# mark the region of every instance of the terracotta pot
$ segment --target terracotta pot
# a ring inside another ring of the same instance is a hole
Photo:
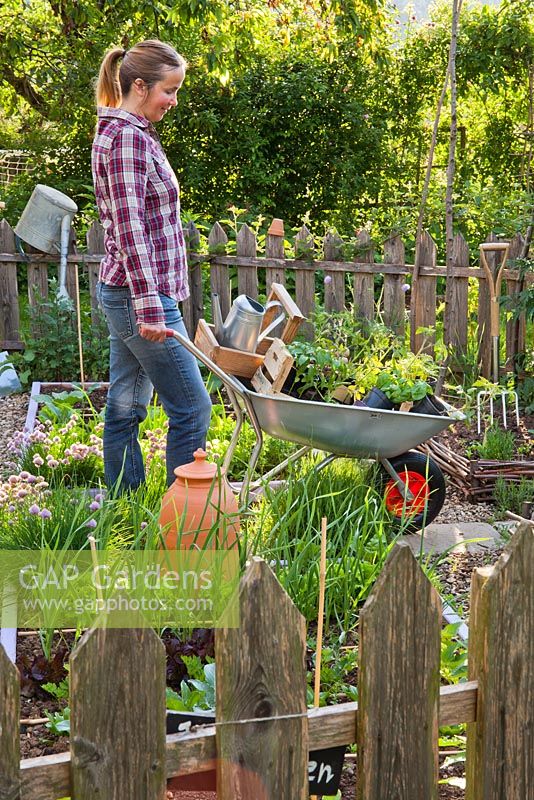
[[[282,219],[274,218],[267,233],[271,235],[283,237],[284,235],[284,224]]]
[[[159,521],[163,531],[167,549],[226,549],[236,546],[238,532],[240,527],[237,501],[226,479],[224,471],[214,464],[206,462],[206,451],[199,449],[194,452],[194,462],[178,467],[174,471],[176,479],[163,497]]]

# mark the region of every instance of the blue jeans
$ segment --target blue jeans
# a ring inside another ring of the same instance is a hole
[[[176,339],[170,338],[161,343],[148,341],[139,335],[129,287],[114,287],[99,283],[97,287],[97,297],[106,319],[110,333],[110,385],[107,401],[103,442],[104,450],[105,480],[108,486],[114,485],[122,474],[120,489],[136,488],[145,481],[145,470],[138,438],[139,424],[145,419],[154,388],[169,419],[166,455],[167,485],[171,484],[175,478],[173,471],[176,467],[192,461],[194,450],[205,446],[211,411],[211,401],[202,380],[196,359]],[[175,301],[166,296],[160,295],[165,315],[166,326],[188,336]]]

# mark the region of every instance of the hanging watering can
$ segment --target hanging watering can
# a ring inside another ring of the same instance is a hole
[[[47,253],[60,253],[59,289],[60,293],[66,295],[66,272],[69,235],[73,218],[78,209],[73,200],[61,192],[45,185],[37,184],[15,228],[15,234],[22,240],[37,249]]]
[[[225,347],[255,353],[259,342],[263,340],[285,317],[284,312],[270,323],[265,330],[261,331],[263,321],[265,314],[270,308],[277,307],[283,308],[279,301],[271,301],[264,306],[246,295],[241,295],[236,298],[224,323],[222,317],[218,294],[212,293],[212,305],[214,318],[215,336],[220,345]]]

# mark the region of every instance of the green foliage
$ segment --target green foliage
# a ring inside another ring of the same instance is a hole
[[[48,718],[48,722],[44,724],[51,732],[57,735],[70,735],[70,709],[68,706],[61,711],[52,713],[45,710],[45,713]]]
[[[354,680],[357,663],[357,648],[353,646],[346,646],[346,635],[343,631],[338,638],[323,646],[321,660],[321,688],[319,696],[319,706],[325,706],[343,702],[357,701],[358,697],[357,685],[347,682],[351,672]],[[314,673],[308,671],[307,703],[310,707],[314,705]],[[308,647],[313,651],[317,650],[315,639],[308,639]],[[317,653],[315,652],[315,665],[317,662]]]
[[[49,295],[45,298],[37,295],[36,304],[30,307],[29,328],[24,337],[25,349],[23,353],[13,355],[12,360],[23,386],[27,386],[32,380],[69,381],[80,374],[80,369],[76,311],[72,301],[58,294],[56,279],[51,279]],[[109,334],[104,321],[99,313],[91,321],[91,313],[82,309],[82,342],[85,376],[86,380],[107,380],[109,357]]]
[[[321,518],[326,516],[328,523],[327,563],[325,619],[327,627],[335,618],[343,631],[352,627],[360,605],[366,598],[383,564],[391,545],[391,521],[381,498],[373,487],[375,481],[373,468],[368,470],[351,461],[339,461],[318,472],[313,469],[313,460],[302,460],[300,471],[290,473],[284,490],[274,491],[267,487],[251,515],[246,518],[240,548],[244,558],[256,553],[271,562],[278,579],[308,621],[317,618]]]
[[[66,700],[69,696],[69,682],[68,677],[57,683],[43,683],[41,687],[43,689],[58,700]],[[69,667],[69,663],[65,664],[65,668],[68,673]]]
[[[458,630],[461,623],[447,624],[442,630],[441,635],[441,677],[447,684],[452,684],[467,680],[467,644],[457,636]]]
[[[516,444],[515,436],[512,431],[494,425],[486,430],[484,434],[483,441],[475,444],[469,448],[471,454],[479,458],[492,460],[509,461],[514,459]]]
[[[166,705],[168,710],[183,711],[200,711],[213,710],[215,706],[215,695],[216,683],[215,664],[209,660],[203,666],[198,656],[181,656],[188,669],[189,679],[181,681],[179,694],[170,688],[166,688]]]
[[[331,349],[327,349],[318,344],[305,341],[295,341],[289,345],[289,349],[294,358],[295,380],[292,388],[300,398],[308,390],[312,389],[319,399],[328,400],[337,386],[347,380],[349,372],[347,367],[348,361],[346,356],[337,357]]]
[[[426,379],[437,375],[438,367],[430,356],[423,354],[409,354],[404,357],[396,360],[377,376],[376,387],[382,390],[391,401],[397,404],[408,401],[417,401],[432,393],[432,388]]]
[[[223,404],[215,404],[213,408],[206,448],[211,459],[221,465],[223,461],[235,428],[235,418],[228,414]],[[252,450],[256,441],[256,435],[251,425],[245,421],[237,444],[232,462],[229,469],[229,479],[234,480],[242,480],[248,469]],[[264,473],[276,466],[288,457],[296,448],[294,444],[265,435],[262,449],[258,462],[257,469],[260,474]]]
[[[521,515],[522,511],[522,506],[524,502],[532,502],[534,495],[534,480],[523,478],[518,482],[509,481],[503,477],[499,477],[496,482],[493,495],[497,511],[501,513],[508,511]]]

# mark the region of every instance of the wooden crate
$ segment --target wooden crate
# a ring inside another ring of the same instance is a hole
[[[265,354],[272,344],[274,339],[267,337],[260,342],[256,354],[224,347],[219,344],[214,333],[214,326],[207,323],[204,319],[199,319],[195,337],[195,345],[223,370],[229,374],[250,379],[263,364]]]

